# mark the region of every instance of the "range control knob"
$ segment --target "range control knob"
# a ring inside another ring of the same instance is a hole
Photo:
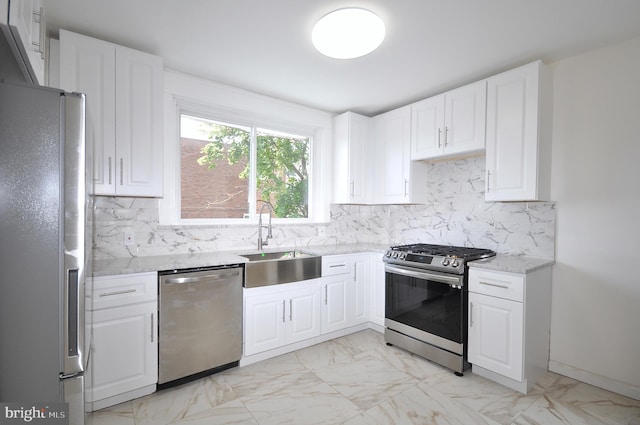
[[[448,266],[449,264],[449,259],[445,258],[446,259],[443,259],[441,264],[444,266]]]
[[[459,261],[456,259],[455,259],[451,262],[451,266],[454,267],[458,267],[459,265]]]
[[[392,256],[394,257],[392,258],[398,258],[398,252],[393,252]]]

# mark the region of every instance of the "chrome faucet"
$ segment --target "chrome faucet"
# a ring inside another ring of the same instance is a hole
[[[271,220],[272,216],[273,208],[269,202],[264,202],[259,212],[258,233],[258,250],[262,250],[264,246],[268,245],[268,240],[273,238]],[[263,226],[262,219],[262,213],[265,206],[269,207],[269,219],[268,226]],[[262,234],[262,229],[265,227],[268,229],[267,237],[263,241]]]

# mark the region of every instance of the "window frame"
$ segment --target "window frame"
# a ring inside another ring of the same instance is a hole
[[[273,218],[271,223],[287,225],[324,223],[328,220],[323,211],[324,198],[319,176],[323,173],[318,171],[321,166],[320,158],[320,140],[323,129],[305,124],[296,124],[289,121],[261,115],[246,111],[240,111],[200,102],[173,94],[165,97],[165,150],[168,154],[165,158],[165,197],[159,201],[159,224],[171,226],[199,226],[204,227],[227,226],[255,226],[258,222],[258,214],[254,212],[257,202],[255,184],[251,184],[249,206],[250,218],[231,218],[185,219],[181,218],[180,135],[180,116],[186,114],[229,124],[250,127],[252,131],[251,163],[252,182],[255,182],[256,141],[253,133],[260,129],[300,136],[309,137],[309,157],[308,218]]]

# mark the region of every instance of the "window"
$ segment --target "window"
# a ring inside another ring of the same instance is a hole
[[[293,219],[305,219],[309,217],[309,193],[311,137],[250,125],[218,121],[194,114],[183,112],[180,117],[180,220],[200,219],[250,219],[256,217],[265,202],[271,204],[274,218]]]

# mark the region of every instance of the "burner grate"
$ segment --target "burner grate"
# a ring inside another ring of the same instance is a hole
[[[489,256],[494,255],[494,252],[488,249],[444,245],[426,244],[418,244],[399,245],[390,248],[396,251],[426,255],[455,258],[472,259],[477,259]]]

